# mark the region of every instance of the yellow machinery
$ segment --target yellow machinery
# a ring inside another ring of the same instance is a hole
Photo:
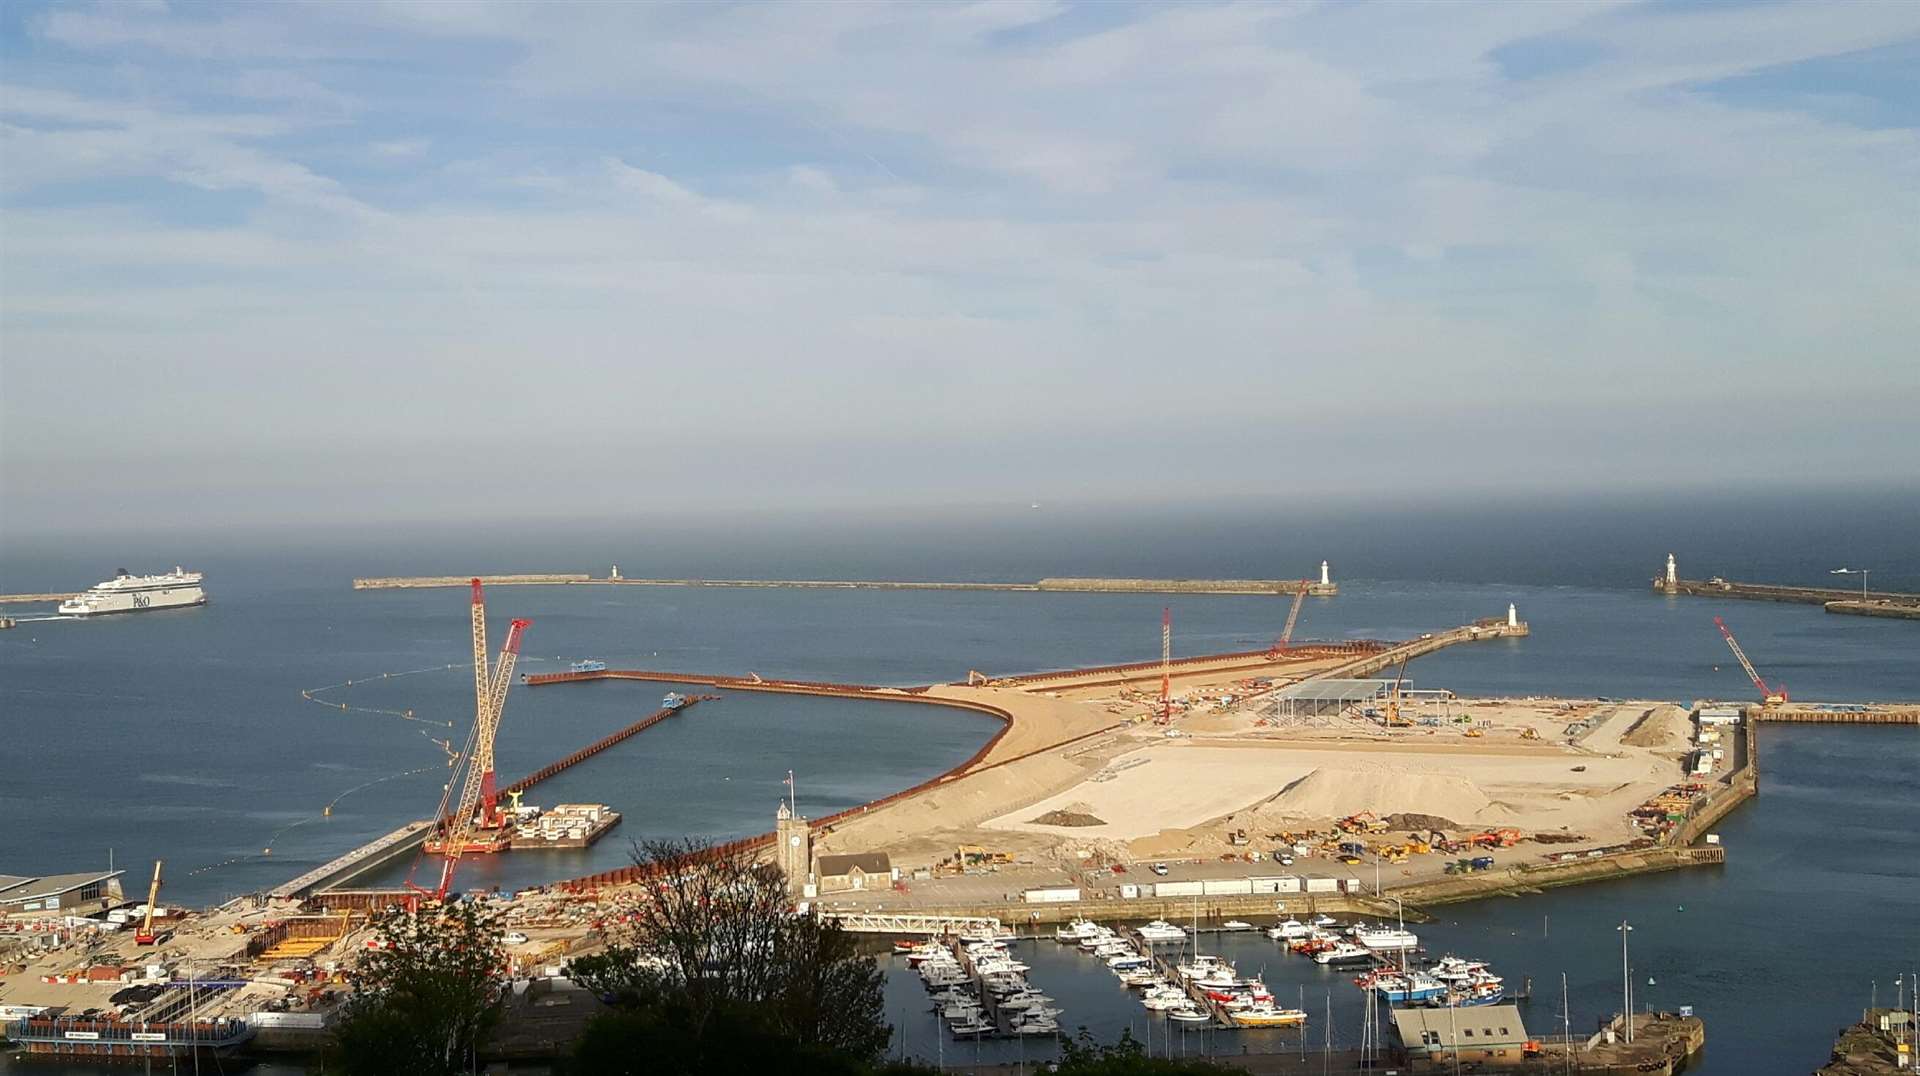
[[[162,878],[162,860],[156,860],[147,900],[146,911],[142,925],[135,933],[135,945],[155,945],[157,940],[153,930],[153,920]]]

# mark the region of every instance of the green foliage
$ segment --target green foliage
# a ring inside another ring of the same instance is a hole
[[[355,991],[337,1031],[342,1066],[349,1076],[448,1076],[473,1070],[475,1049],[496,1018],[506,963],[496,916],[469,902],[456,902],[411,912],[393,907],[376,916],[374,926],[381,945],[363,955],[356,972]]]
[[[1221,1076],[1222,1072],[1242,1071],[1224,1067],[1220,1063],[1199,1059],[1148,1058],[1141,1043],[1125,1030],[1116,1044],[1109,1046],[1096,1043],[1089,1032],[1082,1028],[1077,1038],[1059,1037],[1062,1055],[1055,1071],[1063,1076]]]
[[[579,1071],[686,1073],[778,1071],[866,1073],[891,1038],[882,996],[883,972],[838,925],[791,914],[785,879],[776,868],[757,862],[751,853],[724,855],[696,842],[655,842],[635,848],[635,862],[657,878],[649,894],[630,911],[630,937],[568,965],[568,976],[618,1007],[596,1021],[575,1052]],[[621,1057],[644,1057],[645,1066],[628,1069]]]

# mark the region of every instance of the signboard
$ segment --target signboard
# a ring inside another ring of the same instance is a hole
[[[164,1033],[142,1032],[134,1032],[130,1034],[131,1041],[150,1042],[162,1042],[167,1041],[167,1037]]]
[[[100,1036],[99,1032],[83,1031],[68,1031],[64,1033],[64,1038],[72,1040],[98,1040]]]

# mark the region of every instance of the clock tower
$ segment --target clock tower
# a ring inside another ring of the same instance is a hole
[[[789,895],[798,899],[803,892],[803,887],[811,881],[812,853],[811,837],[807,820],[796,815],[789,803],[781,802],[777,810],[775,835],[777,847],[775,861],[786,877]]]

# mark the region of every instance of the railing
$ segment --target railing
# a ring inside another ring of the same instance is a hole
[[[899,914],[848,912],[820,912],[820,920],[837,922],[844,930],[855,933],[944,935],[989,932],[995,935],[1010,934],[996,917],[984,917],[929,914]]]

